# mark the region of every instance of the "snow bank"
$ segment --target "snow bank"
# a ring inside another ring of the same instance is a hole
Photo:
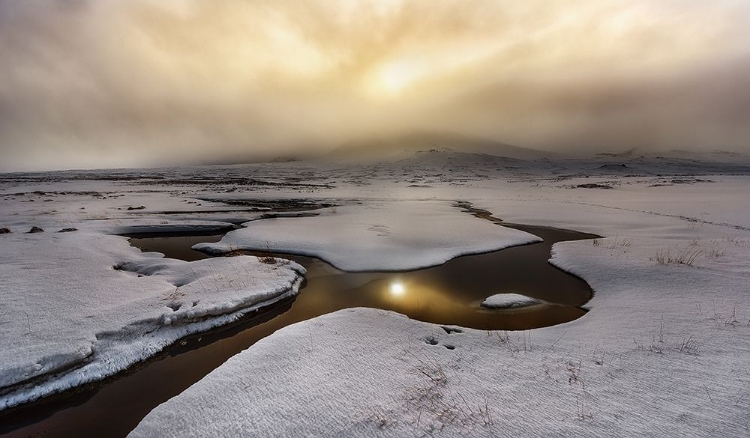
[[[488,308],[512,308],[525,307],[540,304],[541,301],[524,295],[512,293],[502,293],[493,295],[484,300],[481,305]]]
[[[281,218],[247,223],[246,228],[228,233],[220,242],[194,245],[194,249],[216,254],[229,252],[239,249],[289,253],[318,257],[345,271],[402,271],[438,265],[458,256],[493,251],[516,245],[540,241],[538,237],[516,230],[502,227],[485,220],[474,218],[445,202],[375,202],[323,210],[319,216],[299,218]]]
[[[3,353],[0,358],[0,409],[109,376],[153,355],[183,336],[233,321],[245,314],[297,293],[305,271],[300,265],[286,261],[263,265],[256,257],[240,257],[190,262],[168,259],[157,253],[141,253],[130,246],[125,238],[83,232],[61,233],[44,232],[37,234],[8,234],[3,236],[0,257],[0,299],[2,331],[0,337]]]

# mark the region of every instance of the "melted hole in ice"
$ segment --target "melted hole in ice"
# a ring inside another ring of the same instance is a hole
[[[182,304],[178,303],[171,303],[167,304],[167,308],[168,307],[174,311],[175,311],[179,310],[182,306]]]

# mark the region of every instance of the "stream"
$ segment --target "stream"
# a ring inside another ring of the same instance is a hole
[[[285,326],[339,310],[354,307],[368,307],[396,311],[414,319],[449,326],[453,325],[484,330],[525,330],[569,322],[582,316],[588,311],[582,307],[592,296],[592,291],[586,282],[549,264],[551,246],[557,242],[595,238],[599,236],[567,230],[505,223],[466,204],[458,204],[466,211],[482,218],[541,237],[543,242],[513,247],[489,253],[458,257],[440,266],[399,273],[378,272],[352,273],[340,271],[320,259],[282,254],[270,254],[297,261],[308,270],[304,286],[297,296],[277,303],[234,324],[183,339],[155,357],[111,378],[0,413],[0,435],[11,437],[46,436],[76,437],[85,436],[125,436],[156,406],[180,393],[231,357]],[[175,236],[131,236],[130,243],[141,250],[161,252],[167,257],[190,261],[209,257],[190,248],[197,242],[217,242],[223,235]],[[516,293],[539,299],[542,304],[522,308],[490,309],[480,306],[483,300],[497,293]]]

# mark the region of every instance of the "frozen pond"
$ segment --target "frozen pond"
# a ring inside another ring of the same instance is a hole
[[[308,257],[275,255],[295,260],[308,270],[306,285],[297,297],[278,304],[268,310],[233,326],[185,339],[157,357],[124,374],[87,387],[4,412],[0,420],[3,425],[0,432],[9,432],[9,436],[45,435],[56,436],[83,436],[93,431],[102,436],[125,436],[154,407],[181,392],[232,356],[284,326],[342,309],[353,307],[370,307],[396,311],[415,319],[444,325],[446,330],[454,330],[453,325],[485,330],[523,330],[563,323],[580,317],[587,312],[582,306],[591,298],[592,292],[587,283],[548,264],[552,244],[559,241],[590,239],[597,236],[565,230],[502,223],[507,226],[539,236],[544,242],[514,247],[491,253],[459,257],[440,266],[408,272],[347,273],[338,270],[323,261]],[[163,252],[167,257],[194,261],[208,256],[190,249],[195,243],[219,241],[221,235],[200,236],[132,237],[131,244],[145,251]],[[487,297],[502,293],[520,294],[537,299],[543,303],[527,307],[497,310],[480,307]],[[482,217],[481,210],[472,212]]]

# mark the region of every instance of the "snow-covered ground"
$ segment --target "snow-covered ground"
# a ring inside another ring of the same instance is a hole
[[[473,191],[475,206],[489,209],[498,217],[521,222],[530,214],[536,223],[567,226],[602,233],[606,238],[555,245],[552,263],[589,281],[596,293],[587,315],[577,321],[549,328],[514,333],[447,330],[382,311],[364,309],[346,310],[288,327],[240,354],[177,397],[159,407],[143,420],[132,436],[204,436],[221,432],[223,436],[271,435],[416,436],[439,434],[450,436],[747,436],[750,432],[750,289],[750,234],[745,230],[750,220],[750,203],[740,188],[750,183],[746,177],[732,177],[692,188],[670,187],[669,194],[645,184],[592,197],[578,188],[572,198],[567,187],[523,188],[524,197],[508,191],[501,200]],[[701,220],[708,205],[712,224]]]
[[[194,300],[199,311],[220,313],[242,300],[267,300],[274,292],[294,293],[301,269],[292,264],[264,265],[249,257],[184,263],[140,253],[114,234],[137,230],[221,227],[252,220],[215,247],[238,245],[320,255],[341,267],[358,270],[407,268],[439,263],[454,256],[528,241],[528,237],[461,212],[453,203],[462,199],[507,221],[569,228],[601,234],[603,239],[555,244],[552,263],[587,280],[596,292],[585,317],[563,325],[526,332],[454,331],[379,310],[346,310],[287,327],[236,356],[182,394],[152,411],[132,436],[186,436],[311,435],[422,436],[427,434],[497,436],[602,435],[735,436],[750,435],[750,289],[750,180],[744,165],[708,165],[655,158],[602,156],[592,161],[538,162],[483,160],[481,156],[430,155],[428,161],[416,158],[375,166],[342,166],[300,163],[232,167],[10,175],[0,178],[0,226],[12,231],[1,236],[2,381],[13,382],[49,372],[54,365],[107,357],[93,369],[75,368],[82,378],[48,379],[45,384],[68,386],[94,378],[100,370],[116,371],[192,330],[206,329],[200,323],[176,324],[171,318],[188,317]],[[320,216],[261,220],[269,200],[301,200],[337,205],[313,211]],[[172,309],[174,291],[189,288]],[[19,400],[15,394],[1,396],[5,406]],[[22,234],[33,226],[44,227],[45,233]],[[142,335],[157,327],[154,341]],[[362,249],[377,242],[376,254]],[[77,232],[55,233],[72,226]]]

